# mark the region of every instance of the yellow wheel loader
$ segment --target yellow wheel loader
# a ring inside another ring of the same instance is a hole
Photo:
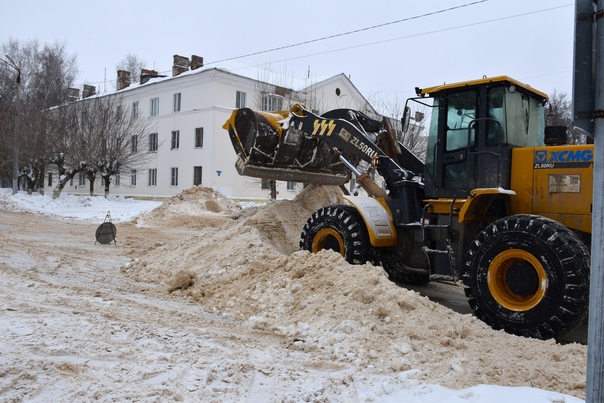
[[[302,230],[300,247],[313,252],[328,248],[338,252],[350,263],[362,264],[368,261],[382,266],[392,280],[404,283],[422,283],[434,280],[463,282],[468,300],[476,316],[494,328],[524,336],[544,339],[560,337],[577,327],[587,315],[589,283],[592,196],[593,176],[593,145],[568,145],[564,127],[544,127],[544,115],[547,95],[505,75],[421,89],[416,88],[417,97],[408,99],[402,121],[404,131],[410,126],[411,106],[419,105],[430,118],[425,163],[399,143],[389,119],[375,120],[358,111],[346,109],[332,110],[319,116],[296,104],[290,110],[270,113],[237,108],[225,124],[238,157],[236,167],[240,174],[270,179],[322,184],[344,184],[354,176],[368,196],[345,196],[347,204],[324,207],[313,213]],[[362,161],[381,176],[380,185],[358,167]]]

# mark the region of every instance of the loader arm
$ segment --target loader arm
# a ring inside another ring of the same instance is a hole
[[[385,130],[382,122],[370,118],[360,112],[347,109],[339,109],[328,112],[321,116],[315,114],[297,104],[288,111],[274,112],[258,112],[245,108],[235,110],[223,127],[228,131],[238,158],[236,165],[239,174],[278,180],[284,180],[320,184],[343,184],[350,179],[351,172],[347,165],[356,165],[362,160],[372,165],[385,180],[392,197],[397,198],[397,183],[421,175],[422,171],[416,173],[402,167],[394,160],[405,159],[400,147],[392,131]],[[407,151],[412,158],[407,156],[411,166],[418,172],[424,165],[417,158]],[[388,154],[376,144],[385,144],[390,144]]]

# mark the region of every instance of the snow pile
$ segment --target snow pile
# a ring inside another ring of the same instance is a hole
[[[0,273],[0,287],[4,297],[0,305],[0,401],[32,401],[236,401],[429,403],[580,402],[585,394],[585,346],[526,339],[494,331],[470,315],[458,314],[388,280],[381,267],[348,265],[338,254],[326,250],[315,255],[298,249],[299,234],[310,214],[320,206],[342,202],[339,187],[309,187],[293,201],[271,202],[262,207],[241,208],[207,188],[187,190],[154,210],[160,203],[130,200],[62,196],[57,202],[43,196],[10,195],[9,191],[0,191],[0,209],[29,213],[0,212]],[[91,235],[108,210],[119,219],[117,245],[96,245]],[[68,218],[61,221],[29,214],[33,212]]]
[[[143,213],[149,212],[163,203],[155,201],[143,201],[125,197],[112,195],[107,198],[100,196],[77,196],[64,193],[57,199],[52,199],[52,194],[40,195],[28,195],[22,191],[12,196],[12,189],[0,189],[0,210],[40,213],[48,216],[91,221],[102,223],[109,212],[113,222],[119,222],[128,221]]]
[[[242,323],[250,328],[278,335],[294,350],[319,353],[336,369],[352,365],[362,371],[396,377],[403,373],[404,377],[457,389],[479,384],[494,384],[508,386],[528,386],[583,397],[585,392],[585,367],[586,347],[578,344],[559,345],[552,341],[541,341],[523,338],[495,331],[470,315],[458,314],[390,281],[381,267],[350,265],[338,254],[328,251],[314,255],[298,249],[299,235],[306,220],[317,207],[339,201],[339,189],[307,188],[296,200],[273,202],[264,207],[246,209],[235,219],[217,228],[202,228],[196,236],[155,246],[139,254],[121,270],[136,281],[164,283],[166,292],[187,297],[202,304],[205,310]]]
[[[177,228],[181,227],[192,228],[217,227],[237,216],[241,212],[242,208],[238,205],[223,195],[210,188],[201,186],[195,186],[181,192],[165,202],[150,213],[138,219],[138,224],[144,226],[148,222],[153,226],[163,226],[171,228]]]

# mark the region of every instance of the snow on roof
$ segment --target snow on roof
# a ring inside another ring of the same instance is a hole
[[[142,84],[139,82],[132,82],[129,86],[118,91],[95,94],[96,96],[128,91],[145,86],[167,81],[174,80],[193,75],[206,73],[213,70],[221,71],[243,77],[251,80],[260,81],[286,88],[296,91],[300,91],[312,85],[316,85],[322,83],[341,77],[348,78],[345,74],[341,73],[331,76],[325,76],[313,79],[299,79],[290,75],[279,67],[276,67],[269,64],[263,65],[249,65],[234,61],[224,61],[196,69],[186,71],[176,76],[169,74],[158,73],[157,77],[149,77],[147,82]]]

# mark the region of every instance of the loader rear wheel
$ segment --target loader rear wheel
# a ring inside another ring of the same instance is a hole
[[[469,303],[477,317],[496,329],[503,329],[509,333],[542,339],[557,338],[569,332],[581,324],[587,313],[589,285],[590,255],[586,247],[573,232],[558,222],[540,216],[528,215],[517,215],[499,219],[484,229],[472,243],[467,253],[463,278]]]
[[[328,248],[341,254],[351,264],[363,264],[370,260],[371,252],[368,233],[363,219],[354,207],[345,205],[336,205],[322,208],[313,213],[304,227],[300,241],[300,248],[315,253]]]

